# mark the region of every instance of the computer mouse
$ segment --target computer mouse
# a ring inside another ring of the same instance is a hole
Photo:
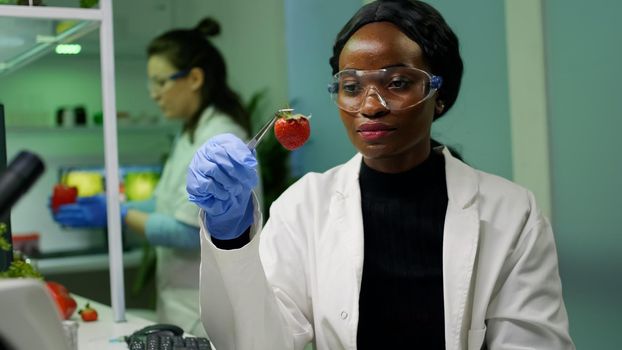
[[[183,329],[175,325],[167,324],[156,324],[147,326],[133,333],[132,336],[145,336],[150,334],[159,333],[168,333],[172,336],[180,336],[184,333]]]

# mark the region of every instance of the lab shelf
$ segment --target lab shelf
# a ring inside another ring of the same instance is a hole
[[[58,44],[71,43],[98,28],[98,22],[90,21],[63,20],[55,19],[25,18],[0,17],[0,48],[0,76],[13,72],[43,57],[54,50]],[[6,8],[0,8],[0,14],[5,12]]]
[[[91,250],[83,252],[65,252],[57,254],[48,254],[34,260],[38,270],[44,275],[70,273],[84,272],[96,270],[104,270],[108,268],[109,264],[109,256],[105,251],[99,250]],[[123,254],[123,264],[125,268],[139,266],[142,258],[143,253],[141,249],[126,250]]]
[[[63,127],[43,126],[6,126],[6,132],[10,134],[17,133],[39,133],[43,134],[54,133],[65,133],[69,134],[78,133],[94,133],[101,134],[103,130],[102,126]],[[136,125],[119,125],[116,131],[120,134],[131,133],[175,133],[179,131],[180,126],[172,123],[157,123],[159,124]]]
[[[115,89],[115,76],[112,11],[112,0],[99,0],[99,8],[86,9],[69,7],[0,5],[0,19],[8,19],[15,23],[15,28],[10,28],[0,31],[0,39],[5,39],[4,45],[11,44],[11,38],[9,34],[22,31],[28,32],[28,28],[32,26],[35,21],[54,24],[60,21],[77,21],[75,25],[69,26],[64,30],[59,30],[57,25],[50,29],[54,35],[47,38],[51,44],[41,46],[42,42],[35,35],[35,40],[27,43],[30,50],[25,51],[16,49],[4,65],[4,70],[16,69],[36,59],[45,59],[45,53],[49,53],[53,42],[69,42],[78,36],[99,27],[100,57],[100,72],[102,79],[101,91],[102,93],[104,152],[106,175],[106,187],[108,218],[109,259],[112,307],[115,321],[120,322],[125,321],[125,298],[123,272],[123,259],[119,194],[117,190],[119,186],[118,175],[117,115]],[[61,36],[68,31],[71,35]],[[85,26],[78,23],[91,23]]]

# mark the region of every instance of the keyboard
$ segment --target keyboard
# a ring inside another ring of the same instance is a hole
[[[160,334],[151,334],[144,336],[133,337],[127,341],[128,347],[129,350],[211,350],[212,348],[208,339],[203,337],[188,337]]]
[[[144,328],[135,332],[129,336],[125,337],[126,342],[129,350],[212,350],[211,344],[207,338],[203,337],[199,337],[183,336],[184,332],[180,327],[168,324],[156,324]]]

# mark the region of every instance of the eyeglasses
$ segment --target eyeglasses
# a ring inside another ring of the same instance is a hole
[[[339,108],[348,112],[359,112],[366,102],[368,97],[375,96],[384,108],[393,111],[404,110],[415,106],[432,96],[442,86],[442,78],[416,68],[406,67],[392,67],[378,70],[363,70],[349,69],[343,70],[334,75],[332,81],[328,86],[328,90],[332,98]]]
[[[168,85],[166,84],[172,81],[175,81],[188,75],[191,70],[183,70],[176,72],[165,78],[151,78],[147,80],[147,88],[150,93],[159,93],[165,90]]]

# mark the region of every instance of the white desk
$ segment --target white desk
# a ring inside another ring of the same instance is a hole
[[[123,337],[131,334],[136,331],[155,322],[126,313],[126,322],[114,322],[112,309],[109,306],[72,294],[78,305],[78,307],[70,319],[78,323],[78,350],[107,350],[112,349],[125,350],[129,349]],[[87,302],[98,311],[98,321],[83,322],[77,311],[85,306]],[[184,333],[184,337],[193,337],[193,335],[188,333]],[[212,350],[216,350],[213,344],[211,344]]]
[[[79,307],[71,318],[78,323],[78,350],[98,350],[119,349],[128,350],[127,346],[122,337],[130,334],[137,330],[153,323],[154,322],[126,313],[126,322],[114,322],[112,310],[109,306],[94,302],[79,296],[73,295]],[[77,311],[85,306],[87,302],[98,311],[98,321],[86,322],[82,321]]]

